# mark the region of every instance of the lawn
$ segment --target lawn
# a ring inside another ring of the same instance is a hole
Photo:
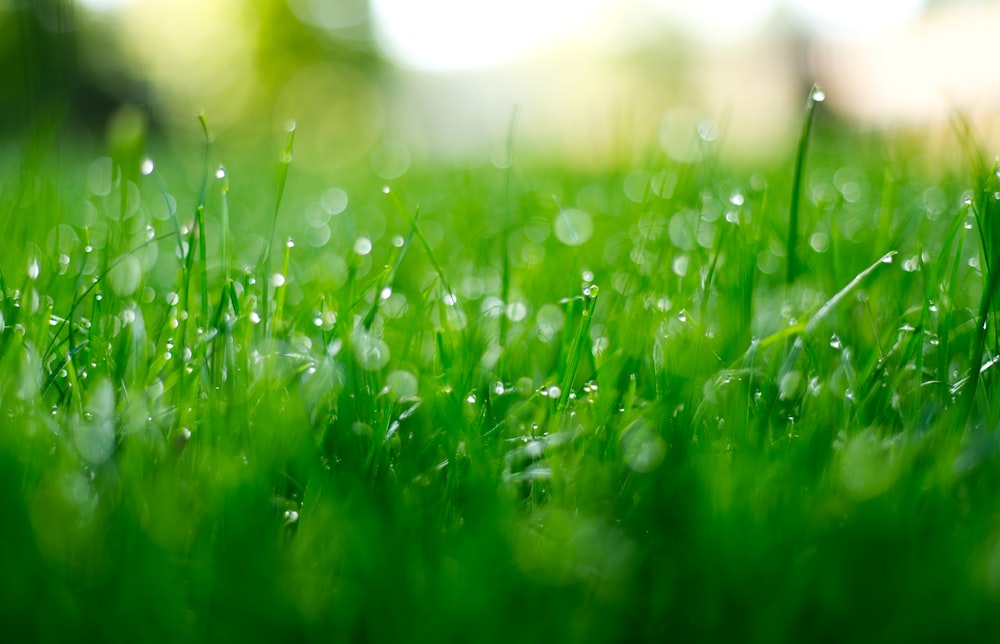
[[[398,179],[382,180],[365,163],[334,176],[294,163],[295,131],[276,133],[264,149],[223,152],[204,119],[205,137],[166,142],[125,121],[106,141],[78,140],[62,131],[24,135],[0,152],[0,426],[0,605],[5,641],[319,642],[956,641],[976,639],[1000,627],[1000,412],[996,392],[1000,177],[973,133],[959,126],[939,150],[914,134],[855,132],[810,100],[799,148],[757,168],[727,166],[712,140],[694,164],[672,161],[651,140],[631,162],[595,172],[510,145],[507,164],[470,167],[419,158]]]

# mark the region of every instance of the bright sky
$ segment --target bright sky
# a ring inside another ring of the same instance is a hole
[[[860,34],[868,35],[907,22],[919,14],[927,0],[422,0],[370,0],[378,42],[389,57],[402,66],[429,71],[467,70],[504,64],[572,45],[608,50],[624,48],[654,34],[659,24],[670,24],[689,33],[693,39],[712,44],[734,43],[759,34],[778,11],[786,11],[808,29],[827,37],[848,38]],[[315,24],[329,24],[329,5],[321,0],[290,0],[297,15],[312,14]],[[154,2],[158,0],[79,0],[96,11],[108,11],[138,2]],[[358,2],[341,0],[339,5],[361,6]]]
[[[918,16],[927,0],[484,0],[371,0],[379,44],[392,59],[403,66],[432,71],[480,68],[524,59],[540,52],[574,44],[619,48],[653,33],[659,21],[685,31],[695,40],[711,44],[731,44],[759,35],[778,11],[785,10],[806,29],[826,38],[845,39],[871,35],[903,24]]]

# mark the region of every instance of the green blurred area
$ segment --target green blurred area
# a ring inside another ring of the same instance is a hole
[[[195,130],[197,113],[209,113],[217,130],[232,128],[251,136],[295,116],[292,104],[326,101],[328,111],[346,121],[339,126],[344,146],[365,145],[349,136],[365,103],[382,66],[372,41],[366,5],[360,0],[340,4],[359,16],[354,23],[340,29],[302,21],[285,1],[257,0],[250,2],[139,4],[105,12],[68,0],[20,0],[0,6],[0,64],[7,72],[0,77],[0,93],[7,98],[0,105],[0,135],[9,140],[26,133],[60,127],[69,135],[102,139],[111,119],[121,107],[138,111],[161,137]],[[310,71],[321,83],[308,89],[308,95],[285,88],[300,74]],[[329,99],[345,103],[339,109]],[[304,9],[299,14],[315,18]],[[312,3],[297,3],[309,9]]]
[[[960,641],[987,636],[1000,626],[1000,511],[995,362],[988,363],[966,408],[979,309],[994,250],[991,223],[1000,181],[971,134],[950,144],[955,158],[940,155],[916,138],[854,131],[819,109],[805,173],[799,246],[787,248],[791,157],[745,171],[719,162],[719,144],[703,140],[703,156],[673,159],[653,140],[609,170],[587,171],[555,154],[515,155],[472,167],[395,156],[376,128],[351,127],[337,145],[348,150],[328,167],[309,164],[344,127],[309,97],[341,95],[350,78],[376,84],[381,66],[361,37],[340,44],[291,19],[284,3],[253,2],[256,80],[246,96],[273,99],[217,125],[209,111],[205,142],[147,95],[73,55],[79,32],[51,26],[88,20],[64,4],[2,5],[0,30],[14,35],[20,75],[2,76],[7,143],[0,160],[0,431],[0,639],[7,641],[494,641],[498,642],[739,641]],[[283,102],[326,133],[278,134]],[[782,278],[790,252],[799,256],[799,277],[790,285]],[[985,343],[987,361],[1000,350],[991,316]]]

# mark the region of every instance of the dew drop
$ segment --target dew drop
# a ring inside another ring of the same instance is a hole
[[[360,237],[354,242],[353,251],[360,256],[366,256],[372,251],[372,241],[367,237]]]
[[[826,97],[825,92],[818,86],[814,86],[811,93],[811,98],[813,102],[819,103],[824,101]]]
[[[553,227],[557,239],[565,245],[573,247],[581,245],[590,239],[594,231],[593,221],[589,214],[579,209],[572,208],[561,210],[554,220]]]
[[[155,167],[154,163],[151,159],[147,158],[142,161],[140,169],[143,176],[149,176],[154,171]]]
[[[224,179],[226,176],[226,170],[224,166],[220,165],[217,169],[214,176],[218,179]]]

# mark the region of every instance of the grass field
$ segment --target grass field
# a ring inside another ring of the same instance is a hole
[[[912,136],[852,132],[809,104],[802,144],[775,167],[727,168],[711,143],[698,164],[672,163],[652,142],[628,165],[597,173],[513,149],[513,164],[472,168],[417,160],[402,177],[385,182],[364,166],[333,176],[295,165],[293,133],[264,152],[226,155],[195,139],[166,145],[125,127],[104,144],[70,141],[65,134],[26,136],[0,153],[0,376],[0,607],[5,641],[265,641],[600,642],[639,641],[977,641],[1000,626],[1000,412],[996,392],[1000,182],[991,157],[960,127],[940,154]]]

